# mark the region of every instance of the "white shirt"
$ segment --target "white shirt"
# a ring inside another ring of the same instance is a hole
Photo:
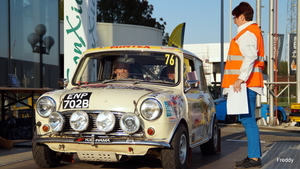
[[[256,35],[249,31],[247,31],[241,35],[235,42],[237,43],[242,54],[245,57],[243,61],[240,69],[240,73],[238,79],[240,79],[246,82],[251,74],[254,64],[254,63],[258,56],[257,55],[257,40]],[[250,25],[257,22],[254,21],[250,21],[238,27],[237,32],[237,34],[244,29]],[[250,87],[248,88],[258,93],[259,94],[263,94],[263,88],[261,87]],[[227,94],[228,92],[226,87],[223,91],[223,94]]]

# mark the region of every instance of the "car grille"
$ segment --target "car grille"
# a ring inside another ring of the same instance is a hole
[[[119,122],[122,116],[125,112],[111,112],[115,115],[116,119],[116,122],[114,127],[112,131],[106,133],[102,132],[97,128],[96,124],[96,120],[97,116],[101,111],[85,111],[89,116],[89,124],[88,128],[84,131],[80,132],[80,134],[88,134],[107,135],[123,136],[127,136],[130,134],[125,133],[120,127]],[[76,112],[74,111],[64,111],[66,112],[61,112],[64,116],[65,120],[65,124],[63,129],[61,133],[68,134],[74,134],[76,131],[71,128],[69,120],[73,112]],[[141,128],[134,134],[142,134],[142,132]]]

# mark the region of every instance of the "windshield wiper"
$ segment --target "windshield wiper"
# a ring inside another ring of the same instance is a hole
[[[115,81],[133,81],[133,79],[129,78],[125,78],[123,79],[110,79],[102,81],[102,84],[109,83]]]
[[[133,83],[133,84],[137,84],[141,82],[150,82],[150,80],[136,79],[135,79]]]
[[[106,80],[102,81],[102,84],[109,83],[109,82],[118,81],[115,79],[108,79],[110,80]]]
[[[148,82],[157,83],[161,83],[174,84],[174,82],[161,80],[138,80],[133,83],[136,84],[140,82]]]

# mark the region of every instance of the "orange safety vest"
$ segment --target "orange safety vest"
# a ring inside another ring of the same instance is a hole
[[[251,24],[236,35],[231,41],[224,72],[224,74],[222,82],[222,88],[229,88],[229,86],[234,84],[234,83],[238,78],[240,73],[240,69],[244,59],[244,57],[240,51],[238,44],[236,42],[237,39],[248,30],[249,31],[251,32],[256,36],[257,40],[257,59],[255,60],[253,69],[247,81],[246,80],[247,87],[263,87],[263,76],[262,72],[264,68],[264,45],[263,38],[261,34],[261,31],[257,24]]]

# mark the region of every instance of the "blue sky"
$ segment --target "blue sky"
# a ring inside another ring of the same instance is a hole
[[[220,28],[221,22],[221,0],[185,0],[187,1],[179,0],[148,0],[148,2],[154,6],[154,9],[152,17],[157,19],[162,18],[166,21],[167,25],[165,31],[170,34],[177,25],[181,23],[186,22],[185,36],[184,40],[184,44],[207,43],[216,43],[220,42],[221,37],[221,32]],[[231,10],[239,4],[242,0],[232,0],[232,8],[230,11],[230,0],[224,0],[224,42],[229,42],[229,28],[230,20],[232,20]],[[286,34],[287,18],[287,0],[278,0],[278,34]],[[269,25],[269,0],[261,0],[262,7],[264,6],[261,10],[261,23],[265,41],[268,39]],[[254,20],[256,20],[256,0],[244,0],[251,5],[254,10]],[[236,32],[237,26],[232,22],[232,36],[235,36]]]

